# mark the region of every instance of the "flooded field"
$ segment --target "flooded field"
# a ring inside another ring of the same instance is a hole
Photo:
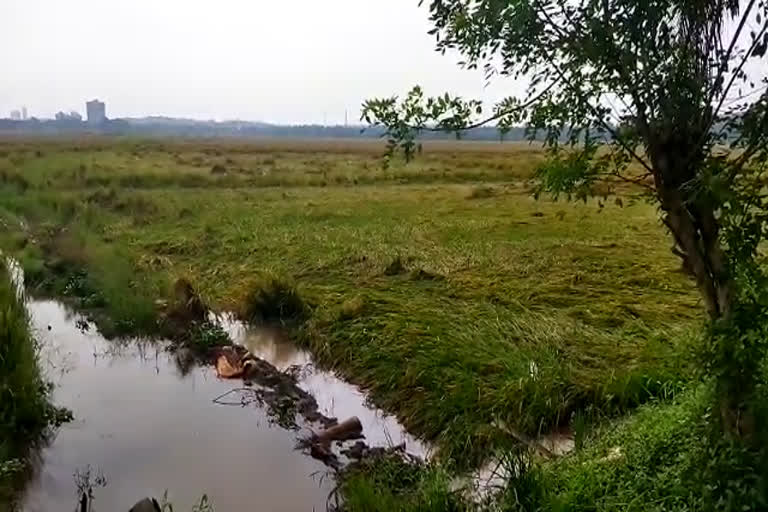
[[[91,471],[91,481],[101,474],[107,482],[94,488],[96,510],[127,510],[143,496],[161,497],[166,491],[176,510],[189,510],[205,493],[218,511],[257,508],[274,511],[325,510],[328,494],[334,486],[332,475],[324,465],[295,449],[298,432],[274,425],[264,411],[255,406],[235,407],[214,404],[212,399],[243,383],[218,379],[212,367],[198,367],[160,343],[105,341],[89,323],[55,301],[30,301],[29,307],[35,331],[42,344],[42,363],[48,378],[55,383],[54,402],[72,409],[76,420],[63,426],[51,442],[41,453],[23,502],[24,512],[42,512],[73,509],[79,494],[74,475]],[[315,370],[310,366],[302,372],[299,385],[316,396],[322,413],[342,419],[355,415],[361,419],[367,444],[374,446],[405,441],[409,451],[424,455],[424,447],[403,431],[394,418],[366,406],[364,394],[330,374]],[[235,341],[281,369],[312,363],[308,353],[297,350],[279,329],[250,329],[229,320],[225,324]]]

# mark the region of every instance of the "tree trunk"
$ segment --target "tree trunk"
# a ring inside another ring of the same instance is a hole
[[[734,309],[735,294],[733,281],[728,272],[726,257],[719,236],[720,227],[715,214],[716,203],[709,198],[706,190],[694,190],[693,180],[698,175],[692,167],[686,168],[685,152],[677,148],[667,151],[657,149],[651,153],[657,195],[664,213],[664,221],[674,238],[676,245],[674,252],[683,259],[683,266],[694,278],[711,321],[720,323],[729,320]],[[724,432],[739,438],[748,438],[754,430],[754,415],[747,404],[754,393],[754,378],[734,378],[743,368],[739,367],[734,352],[737,348],[732,337],[720,333],[715,341],[720,344],[715,353],[717,360],[709,362],[717,369],[720,417]]]
[[[727,319],[732,311],[733,293],[733,285],[727,269],[725,256],[719,237],[719,226],[714,211],[715,205],[703,194],[698,194],[690,190],[690,183],[696,175],[680,155],[688,154],[678,149],[668,151],[662,148],[651,149],[656,191],[661,207],[665,214],[664,221],[674,238],[676,245],[674,252],[683,259],[683,267],[694,277],[708,313],[712,320]]]

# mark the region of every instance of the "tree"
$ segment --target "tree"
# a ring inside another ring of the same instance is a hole
[[[516,125],[527,124],[530,135],[543,134],[550,158],[537,174],[538,191],[584,199],[596,192],[598,183],[624,181],[640,185],[659,206],[674,243],[673,249],[695,281],[713,326],[706,366],[717,378],[721,401],[721,417],[728,431],[743,436],[754,430],[752,404],[768,336],[768,283],[762,268],[759,247],[768,232],[768,195],[765,188],[768,159],[768,72],[765,56],[768,45],[768,3],[764,0],[432,0],[429,8],[439,51],[459,51],[468,68],[483,68],[489,81],[499,75],[527,81],[527,96],[502,100],[485,119],[481,102],[446,95],[428,99],[417,86],[402,101],[396,97],[365,101],[362,120],[385,127],[390,154],[401,149],[409,159],[417,148],[417,136],[424,130],[460,131],[494,122],[502,133]]]

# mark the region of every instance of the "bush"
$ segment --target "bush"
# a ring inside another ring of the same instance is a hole
[[[273,274],[264,274],[249,284],[247,292],[242,304],[241,316],[248,321],[265,321],[297,322],[306,318],[309,313],[309,308],[300,295],[294,284]]]

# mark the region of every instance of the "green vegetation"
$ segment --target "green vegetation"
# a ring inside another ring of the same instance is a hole
[[[54,410],[48,402],[49,387],[41,378],[37,364],[37,350],[35,342],[30,334],[26,310],[4,262],[0,266],[0,506],[4,507],[12,502],[20,473],[26,468],[27,451],[32,443],[38,440],[49,423],[66,420],[67,412]]]
[[[671,401],[643,405],[632,415],[603,425],[592,431],[583,448],[568,456],[550,461],[533,461],[523,455],[510,461],[505,471],[510,476],[506,489],[479,502],[468,500],[455,501],[452,482],[439,466],[415,468],[398,459],[374,459],[361,468],[352,468],[342,481],[341,493],[348,498],[345,510],[350,512],[431,509],[432,504],[441,504],[434,510],[496,510],[525,512],[556,511],[762,510],[765,506],[766,478],[765,466],[753,466],[754,459],[735,442],[723,439],[713,447],[704,441],[710,434],[709,416],[718,412],[711,409],[713,391],[711,386],[699,386]],[[522,467],[527,470],[515,473],[512,467]]]
[[[266,273],[257,277],[246,286],[246,295],[242,300],[240,315],[250,322],[296,322],[305,319],[309,313],[309,307],[302,298],[294,285],[270,273]]]
[[[392,509],[464,502],[445,490],[452,469],[473,468],[485,458],[517,447],[513,431],[533,436],[557,426],[578,425],[584,435],[647,402],[658,400],[660,410],[698,379],[691,352],[699,348],[697,333],[705,317],[694,287],[669,249],[655,209],[637,198],[633,188],[622,188],[620,201],[568,203],[532,199],[528,182],[542,158],[539,147],[515,144],[464,143],[425,145],[423,156],[412,164],[395,161],[382,168],[379,146],[291,147],[278,140],[271,151],[261,143],[106,140],[7,141],[0,144],[3,175],[23,177],[27,185],[22,193],[16,177],[0,184],[0,223],[4,248],[18,257],[27,272],[31,292],[64,295],[117,334],[156,331],[163,304],[173,301],[173,283],[184,276],[212,309],[294,323],[296,338],[311,348],[319,361],[369,390],[374,402],[396,414],[408,428],[439,446],[440,467],[422,468],[399,484],[412,469],[373,468],[344,483],[343,495],[358,493],[359,510],[377,496]],[[247,169],[261,165],[275,168],[252,179],[240,173],[211,174],[218,160],[229,170],[228,158]]]

